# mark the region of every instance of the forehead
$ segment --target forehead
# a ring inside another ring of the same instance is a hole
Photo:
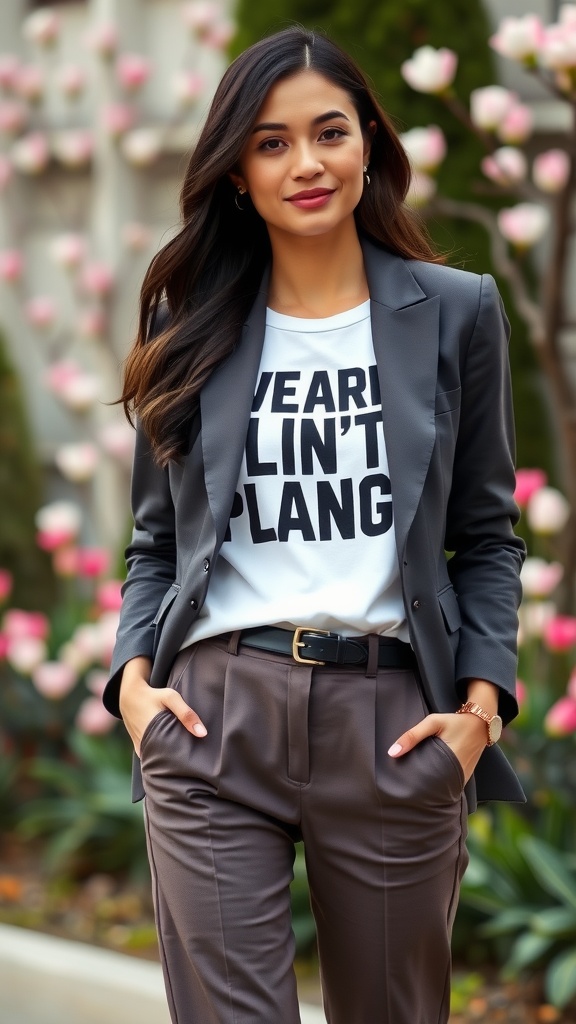
[[[284,123],[289,126],[305,120],[310,120],[319,114],[335,109],[340,110],[350,118],[358,121],[356,110],[348,92],[317,72],[305,70],[278,81],[269,91],[257,115],[257,121],[271,121]]]

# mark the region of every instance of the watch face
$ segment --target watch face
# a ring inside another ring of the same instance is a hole
[[[500,716],[496,715],[492,719],[488,727],[489,739],[491,743],[496,743],[500,738],[502,731],[502,720]]]

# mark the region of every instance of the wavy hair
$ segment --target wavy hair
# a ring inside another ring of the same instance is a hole
[[[236,168],[259,111],[272,85],[303,70],[315,70],[351,96],[364,134],[369,135],[369,122],[376,122],[370,157],[370,187],[365,189],[355,212],[358,231],[404,258],[440,262],[425,233],[404,203],[411,175],[408,159],[390,119],[380,106],[365,77],[352,58],[326,36],[294,26],[263,39],[244,51],[227,69],[215,93],[205,124],[189,161],[180,196],[181,229],[152,259],[141,288],[138,332],[125,364],[123,391],[120,400],[130,421],[136,414],[148,438],[158,464],[162,466],[185,455],[193,415],[198,406],[200,390],[216,366],[226,358],[238,343],[241,329],[257,293],[264,270],[272,255],[265,223],[250,202],[240,215],[234,206],[235,189],[227,174]],[[157,318],[159,303],[166,298],[168,316],[158,318],[159,330],[149,330]]]

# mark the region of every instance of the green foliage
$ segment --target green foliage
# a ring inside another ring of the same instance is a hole
[[[2,497],[0,504],[0,566],[10,571],[14,578],[13,603],[24,608],[45,607],[51,593],[51,575],[48,561],[35,544],[35,530],[34,516],[40,503],[41,489],[41,473],[35,458],[18,379],[8,359],[4,342],[0,335],[0,493]]]

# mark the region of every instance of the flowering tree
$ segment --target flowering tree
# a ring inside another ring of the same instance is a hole
[[[416,171],[409,201],[427,217],[438,214],[479,223],[488,233],[495,271],[509,283],[512,301],[525,324],[540,367],[548,384],[564,485],[573,512],[565,534],[566,578],[572,583],[576,570],[576,388],[563,351],[563,333],[576,326],[569,305],[570,246],[574,230],[573,210],[576,188],[576,3],[562,3],[558,22],[545,26],[536,15],[504,19],[490,43],[495,51],[517,62],[540,81],[546,90],[570,111],[570,125],[560,146],[538,153],[530,168],[524,145],[532,134],[532,111],[512,92],[496,84],[473,90],[466,107],[454,89],[458,60],[453,50],[421,47],[402,66],[402,74],[412,89],[437,96],[480,141],[486,151],[480,169],[488,182],[478,186],[479,201],[457,201],[438,193],[435,175],[446,154],[445,138],[438,127],[415,128],[403,135],[403,142]],[[526,256],[542,240],[544,251],[541,258],[527,261]],[[494,200],[513,200],[495,211]]]

